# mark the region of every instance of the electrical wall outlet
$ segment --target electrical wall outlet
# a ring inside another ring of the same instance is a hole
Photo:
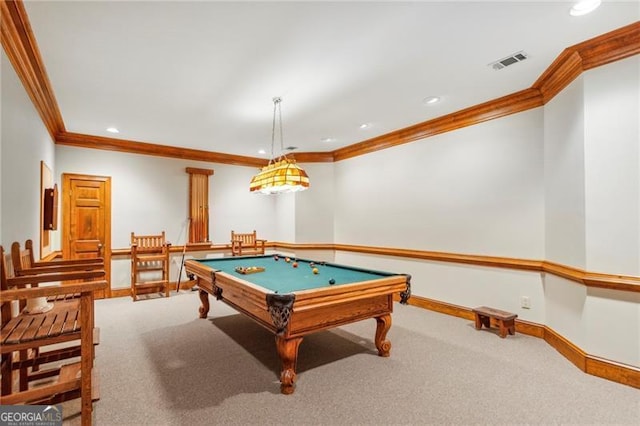
[[[529,309],[531,308],[531,304],[529,296],[522,296],[521,299],[521,307],[525,309]]]

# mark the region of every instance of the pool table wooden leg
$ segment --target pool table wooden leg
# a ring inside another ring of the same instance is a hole
[[[282,368],[280,377],[281,385],[281,393],[286,394],[292,394],[295,389],[296,371],[296,366],[299,346],[303,339],[302,337],[287,339],[276,335],[276,345],[277,351],[282,363]]]
[[[390,313],[382,316],[375,318],[377,323],[375,338],[375,344],[378,350],[379,356],[385,357],[389,357],[390,355],[391,344],[389,340],[385,340],[387,333],[390,328],[392,323]]]
[[[207,318],[208,313],[210,309],[210,306],[208,297],[208,293],[205,291],[200,289],[199,292],[199,296],[202,304],[199,309],[199,312],[200,318]]]

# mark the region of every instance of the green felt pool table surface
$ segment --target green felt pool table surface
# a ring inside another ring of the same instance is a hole
[[[194,259],[216,271],[221,271],[228,274],[253,283],[275,293],[292,293],[298,291],[322,288],[329,286],[336,286],[384,278],[398,274],[363,269],[330,263],[321,263],[299,258],[290,258],[290,262],[285,261],[286,256],[278,255],[277,262],[274,255],[265,255],[263,256],[236,257],[209,259]],[[242,268],[259,267],[265,268],[265,271],[246,274],[235,272],[238,267]],[[313,273],[312,261],[318,270],[317,274]],[[295,260],[297,267],[292,266]],[[330,284],[330,280],[334,280],[334,284]]]

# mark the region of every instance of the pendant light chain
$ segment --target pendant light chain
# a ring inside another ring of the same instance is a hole
[[[276,125],[276,121],[279,120],[279,124],[280,152],[278,158],[285,157],[284,153],[283,132],[283,128],[281,108],[281,103],[282,99],[279,97],[274,97],[273,100],[274,106],[273,113],[272,130],[271,153],[271,158],[269,162],[270,164],[276,160],[275,151]]]
[[[275,138],[276,118],[276,114],[277,106],[278,106],[281,99],[278,97],[274,97],[273,100],[274,105],[273,110],[272,126],[271,155],[269,162],[270,165],[274,160],[275,158],[275,153],[274,149],[275,145]]]
[[[278,98],[277,104],[278,104],[279,121],[280,133],[280,156],[284,156],[283,132],[282,114],[281,111],[281,98]]]

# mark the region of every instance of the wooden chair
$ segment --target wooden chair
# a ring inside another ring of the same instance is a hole
[[[231,233],[231,250],[233,256],[241,256],[247,254],[253,255],[264,254],[265,252],[265,244],[266,240],[257,238],[255,229],[252,233],[237,233],[232,230]]]
[[[81,397],[81,424],[90,426],[92,419],[93,328],[94,318],[94,291],[106,289],[105,270],[56,273],[44,273],[35,275],[15,276],[10,254],[6,254],[0,245],[0,288],[1,320],[0,339],[2,370],[0,403],[5,405],[26,404],[53,404],[75,398]],[[55,352],[39,351],[39,358],[25,355],[34,350],[38,350],[71,341],[80,341],[80,361],[26,374],[28,368],[40,363],[45,355],[50,363],[55,360]],[[22,310],[27,300],[40,297],[60,296],[64,294],[80,294],[79,301],[75,299],[56,302],[50,311],[38,314],[27,314]],[[74,282],[70,284],[38,286],[43,283],[58,283],[72,280],[95,280],[88,282]],[[14,381],[14,371],[20,371],[17,390]]]
[[[131,236],[131,294],[134,301],[138,301],[138,295],[156,292],[160,289],[164,290],[165,297],[169,297],[170,293],[169,276],[169,268],[170,260],[169,253],[170,243],[166,241],[164,231],[158,235],[135,235],[132,231]],[[161,276],[157,279],[149,280],[145,281],[143,276],[148,276],[149,272]]]

